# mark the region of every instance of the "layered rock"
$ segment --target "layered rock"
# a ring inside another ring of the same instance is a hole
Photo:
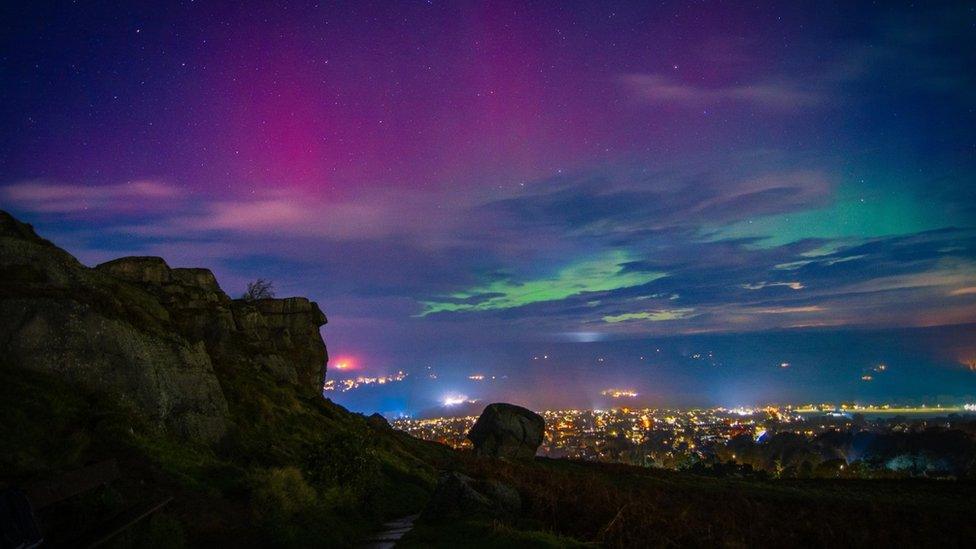
[[[545,429],[545,421],[541,416],[523,407],[505,403],[495,403],[487,406],[466,437],[472,441],[476,454],[498,458],[523,459],[532,458],[543,441]]]
[[[317,304],[301,296],[282,299],[264,299],[252,301],[234,300],[231,307],[236,325],[246,339],[253,343],[259,363],[276,375],[276,379],[294,384],[310,395],[321,395],[328,355],[318,328],[328,321]]]
[[[232,300],[220,288],[212,272],[206,269],[170,268],[161,257],[125,257],[98,265],[97,270],[134,283],[156,296],[170,313],[177,327],[186,338],[204,343],[218,370],[225,367],[241,370],[249,368],[267,371],[279,382],[291,384],[309,396],[320,394],[324,379],[327,354],[319,329],[327,320],[316,303],[302,297],[253,300]]]
[[[138,409],[148,418],[194,441],[214,442],[226,431],[228,407],[219,382],[221,372],[240,374],[252,369],[268,371],[281,382],[293,385],[307,395],[320,395],[327,353],[318,328],[327,321],[316,304],[303,298],[273,299],[250,302],[229,299],[208,269],[172,269],[159,257],[122,258],[90,269],[34,232],[32,228],[0,210],[0,359],[3,367],[19,367],[51,372],[89,389],[103,392]]]

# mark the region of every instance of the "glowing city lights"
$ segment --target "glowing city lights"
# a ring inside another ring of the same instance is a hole
[[[900,428],[907,420],[897,418],[901,415],[976,412],[976,402],[955,405],[941,404],[906,407],[890,404],[835,404],[771,405],[759,407],[669,409],[654,408],[634,409],[623,407],[608,410],[562,409],[537,411],[546,421],[547,429],[539,454],[547,457],[619,462],[674,469],[686,466],[687,458],[704,459],[718,451],[722,459],[749,460],[748,456],[737,454],[727,444],[740,437],[750,437],[755,444],[764,445],[777,436],[787,433],[811,440],[825,433],[848,429],[854,424],[855,412],[868,415],[867,421],[878,429]],[[422,439],[437,441],[458,448],[471,448],[466,436],[478,416],[459,416],[421,419],[399,418],[392,425]],[[450,393],[444,401],[455,406],[465,401],[464,395]]]
[[[323,391],[347,392],[364,386],[373,385],[384,385],[390,383],[402,382],[409,375],[402,371],[398,371],[396,374],[392,375],[376,377],[367,377],[363,376],[352,379],[338,380],[327,380],[323,386]]]
[[[356,361],[352,358],[347,356],[343,356],[333,359],[331,367],[336,370],[343,371],[353,370],[357,369],[356,365]]]
[[[623,398],[633,398],[638,396],[638,393],[636,391],[628,389],[607,389],[603,391],[602,390],[601,395],[616,399]]]
[[[447,407],[451,407],[456,406],[463,404],[472,404],[477,402],[477,399],[469,399],[468,395],[458,394],[450,394],[443,397],[442,402],[443,406]]]

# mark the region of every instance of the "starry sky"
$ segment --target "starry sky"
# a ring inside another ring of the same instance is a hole
[[[216,2],[32,2],[0,6],[0,204],[90,265],[123,255],[160,255],[174,266],[208,266],[232,296],[257,276],[272,279],[279,296],[304,295],[318,301],[329,317],[330,380],[367,380],[326,395],[356,411],[414,415],[452,413],[497,399],[535,406],[696,405],[828,400],[961,401],[976,396],[976,3],[839,2],[339,2],[220,3]],[[601,393],[623,388],[639,395],[617,400]],[[369,383],[401,371],[403,379]]]

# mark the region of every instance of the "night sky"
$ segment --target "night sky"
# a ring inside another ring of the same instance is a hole
[[[976,398],[976,215],[976,3],[825,2],[549,3],[392,2],[224,4],[202,2],[162,3],[8,2],[0,10],[0,204],[90,265],[123,255],[162,255],[171,265],[211,267],[225,291],[237,297],[254,277],[272,278],[279,296],[304,295],[318,301],[330,319],[323,332],[331,353],[330,380],[406,373],[406,379],[326,395],[354,410],[395,414],[455,413],[466,407],[442,402],[506,400],[537,407],[567,406],[737,404],[807,400],[956,401]],[[613,400],[600,394],[608,388],[635,390],[639,396]]]

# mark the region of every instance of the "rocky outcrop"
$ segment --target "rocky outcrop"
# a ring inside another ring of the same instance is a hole
[[[522,502],[518,491],[508,485],[492,479],[478,481],[461,473],[452,471],[441,475],[434,492],[424,510],[425,515],[439,519],[444,517],[465,516],[476,514],[516,514],[521,510]]]
[[[282,299],[264,299],[252,301],[237,300],[232,303],[232,310],[237,329],[241,331],[244,338],[252,343],[252,356],[258,356],[258,363],[273,372],[279,381],[291,383],[310,396],[321,395],[326,372],[327,354],[319,329],[327,320],[317,304],[301,296]]]
[[[203,341],[218,370],[224,368],[262,370],[270,373],[276,381],[293,385],[308,396],[320,394],[324,379],[327,354],[319,329],[327,320],[316,303],[302,297],[253,300],[232,300],[220,288],[212,272],[206,269],[170,268],[161,257],[125,257],[98,265],[95,269],[136,284],[156,296],[168,311],[180,332],[191,341]]]
[[[219,381],[222,373],[245,375],[250,371],[264,371],[283,384],[290,384],[307,395],[320,395],[327,353],[318,328],[327,321],[316,304],[303,298],[271,299],[252,302],[231,299],[222,291],[210,270],[170,268],[160,257],[124,257],[89,269],[69,254],[38,236],[32,228],[0,210],[0,358],[3,367],[19,367],[52,372],[82,387],[106,393],[142,412],[147,418],[189,439],[209,443],[220,439],[227,427],[228,406]]]
[[[500,458],[521,459],[532,458],[543,440],[545,429],[545,421],[541,416],[523,407],[505,403],[495,403],[487,406],[466,437],[472,441],[476,454],[480,455]]]

